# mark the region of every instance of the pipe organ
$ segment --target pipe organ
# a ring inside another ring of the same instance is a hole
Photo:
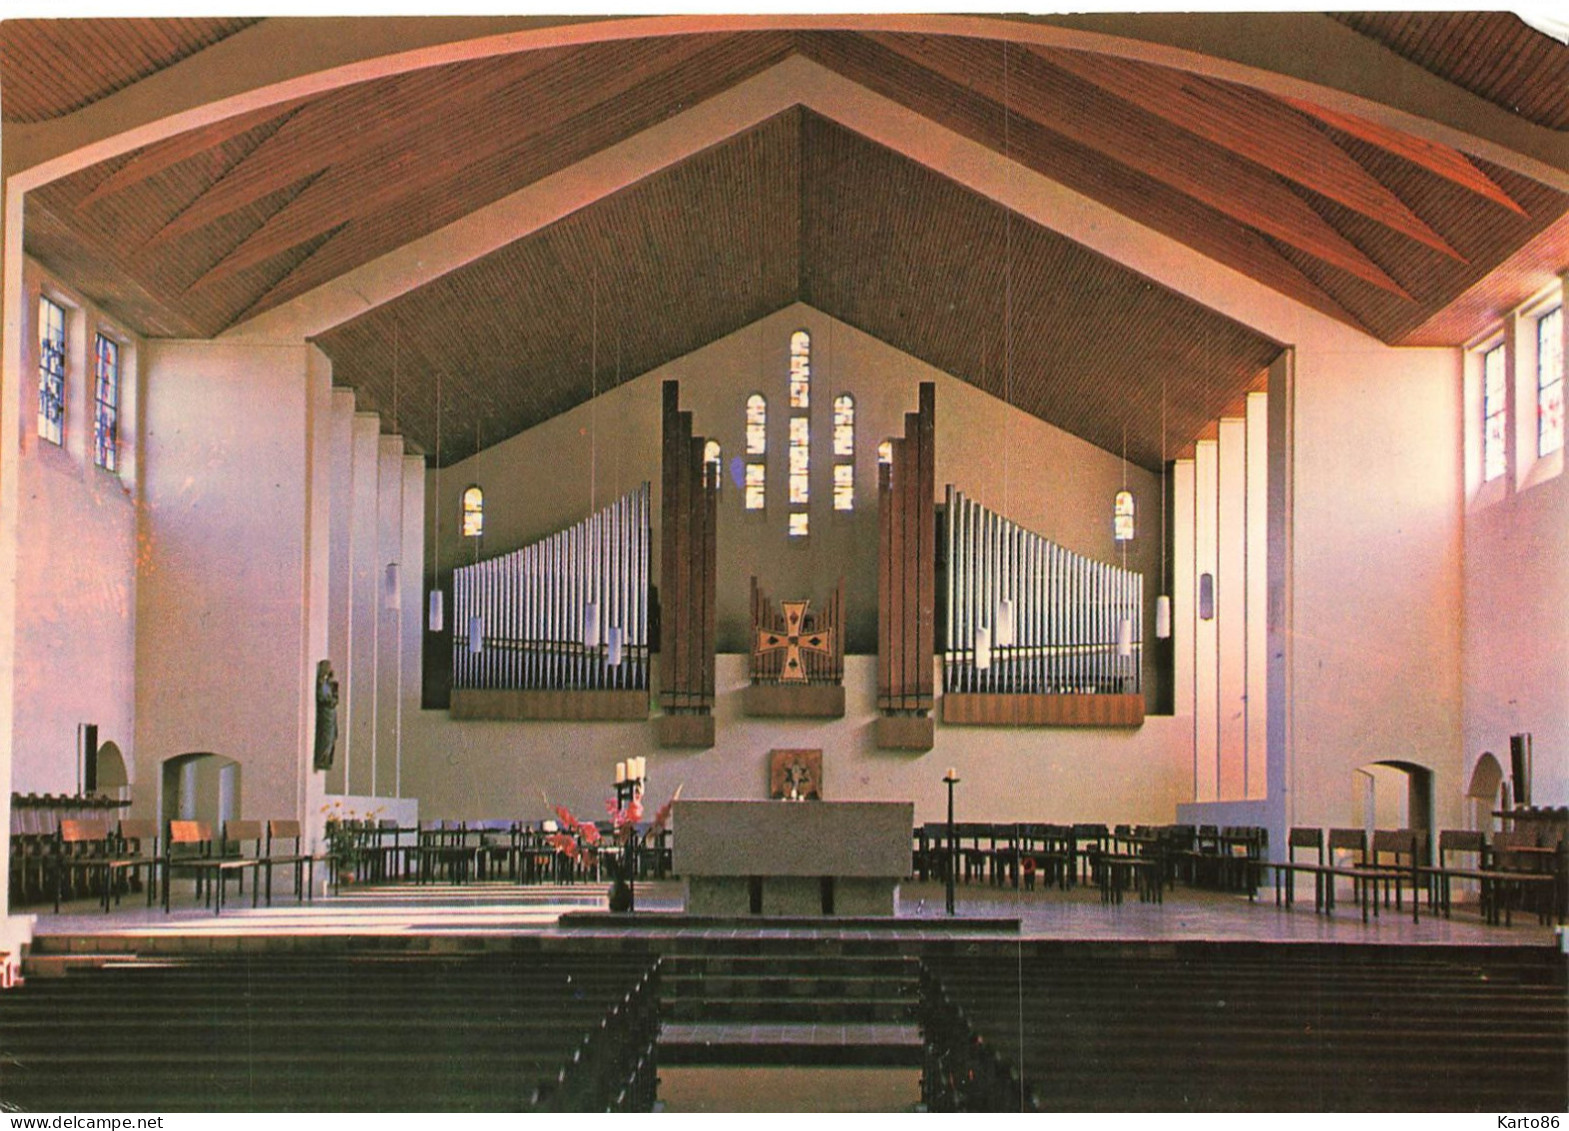
[[[1075,725],[1138,725],[1144,716],[1141,686],[1143,575],[1076,554],[1016,524],[972,500],[950,485],[946,489],[941,549],[946,563],[943,666],[944,722]]]
[[[718,468],[704,461],[705,437],[693,436],[692,413],[679,410],[679,384],[675,380],[663,383],[659,701],[664,712],[656,724],[661,747],[712,747],[714,740],[715,657],[717,568]]]
[[[641,691],[645,716],[649,673],[650,486],[645,483],[576,525],[525,547],[454,571],[453,588],[456,624],[453,653],[453,694],[468,691]]]
[[[890,462],[879,466],[878,699],[877,745],[882,749],[930,750],[934,742],[934,726],[929,714],[934,702],[935,558],[935,384],[925,381],[919,386],[917,412],[905,414],[905,436],[890,440]]]

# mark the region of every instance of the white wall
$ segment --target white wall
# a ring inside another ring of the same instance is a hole
[[[125,754],[134,792],[146,789],[133,767],[136,607],[135,422],[138,348],[104,319],[98,310],[29,262],[25,276],[23,369],[33,379],[20,381],[20,431],[15,646],[16,656],[12,789],[21,792],[75,793],[79,784],[76,747],[78,723],[97,723],[100,742],[115,741]],[[65,445],[59,447],[37,437],[37,316],[39,287],[68,309]],[[93,457],[94,389],[92,371],[93,336],[100,326],[121,340],[121,474],[96,467]]]
[[[310,744],[309,713],[301,709],[313,676],[302,670],[308,637],[310,346],[264,347],[207,342],[159,341],[146,345],[145,504],[141,518],[137,619],[136,760],[141,779],[158,781],[157,766],[167,757],[197,751],[221,754],[242,764],[245,816],[265,819],[303,816],[300,763]],[[151,799],[138,799],[137,813],[152,816]]]
[[[1569,478],[1561,474],[1467,515],[1465,541],[1464,755],[1467,774],[1446,791],[1464,793],[1470,770],[1484,751],[1491,751],[1509,776],[1509,735],[1528,731],[1534,736],[1533,804],[1558,806],[1569,803]]]
[[[648,757],[651,803],[661,805],[680,784],[685,798],[765,798],[769,750],[776,748],[822,748],[824,752],[824,796],[829,799],[913,799],[918,822],[943,820],[947,795],[941,779],[950,765],[964,778],[956,799],[958,819],[1167,822],[1191,783],[1187,750],[1181,730],[1187,720],[1152,717],[1134,731],[937,726],[935,749],[919,756],[875,749],[875,657],[846,657],[846,717],[841,720],[748,719],[741,714],[742,689],[748,680],[744,655],[726,654],[717,657],[716,746],[706,751],[658,750],[651,723],[449,722],[444,711],[405,714],[405,748],[421,754],[404,759],[405,792],[418,798],[424,819],[544,818],[551,804],[564,804],[579,816],[599,817],[611,788],[615,763],[633,755]]]

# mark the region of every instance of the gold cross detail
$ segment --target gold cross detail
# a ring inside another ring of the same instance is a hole
[[[780,682],[805,682],[807,678],[801,656],[802,650],[831,655],[833,638],[832,629],[824,629],[802,636],[802,627],[810,601],[785,601],[780,603],[785,613],[786,629],[784,633],[759,629],[754,650],[759,655],[782,649],[786,651],[780,674]]]

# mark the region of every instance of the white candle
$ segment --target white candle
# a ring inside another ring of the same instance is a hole
[[[646,778],[646,757],[640,756],[636,759],[637,763],[637,777],[640,781]]]
[[[951,766],[947,771],[945,780],[953,781],[957,779],[957,769]]]
[[[617,763],[615,769],[615,781],[617,785],[626,782],[627,768],[626,762],[622,761]]]

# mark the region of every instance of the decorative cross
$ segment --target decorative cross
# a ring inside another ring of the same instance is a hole
[[[803,650],[826,655],[832,653],[833,629],[824,629],[803,635],[802,628],[810,601],[781,601],[787,626],[783,633],[762,629],[758,629],[754,652],[760,656],[767,653],[784,649],[785,653],[780,675],[781,682],[805,682],[807,678],[801,655]]]

